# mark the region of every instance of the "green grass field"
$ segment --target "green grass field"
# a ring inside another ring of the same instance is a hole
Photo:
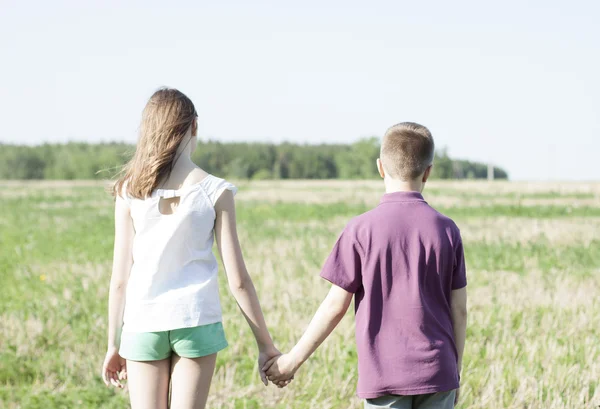
[[[597,408],[600,404],[600,183],[533,184],[501,182],[434,182],[424,192],[429,203],[455,220],[463,233],[469,278],[469,322],[464,366],[461,408]],[[104,192],[102,182],[0,182],[0,408],[128,408],[127,392],[105,388],[99,376],[105,350],[106,310],[113,241],[112,199]],[[240,236],[247,265],[254,279],[273,338],[282,352],[290,348],[302,333],[329,287],[318,275],[321,265],[347,220],[377,204],[383,188],[380,182],[353,181],[241,182],[237,201]],[[208,408],[361,408],[362,402],[354,397],[357,376],[352,311],[296,376],[296,380],[285,390],[263,386],[257,376],[252,335],[229,293],[221,271],[221,295],[224,311],[224,325],[231,346],[219,355]]]

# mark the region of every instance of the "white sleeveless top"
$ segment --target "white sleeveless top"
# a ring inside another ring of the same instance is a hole
[[[149,198],[143,200],[126,197],[116,199],[127,201],[135,230],[133,245],[133,264],[127,286],[123,330],[129,332],[156,332],[204,325],[220,322],[222,317],[218,286],[218,265],[212,250],[214,239],[215,203],[225,189],[231,190],[234,194],[238,191],[235,186],[209,174],[203,181],[178,190],[156,189]],[[173,214],[161,214],[158,207],[160,197],[168,198],[180,196],[179,205]]]

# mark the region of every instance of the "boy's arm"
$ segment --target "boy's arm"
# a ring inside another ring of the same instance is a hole
[[[463,288],[451,291],[451,315],[455,341],[458,354],[458,370],[459,376],[462,368],[462,362],[466,336],[467,316],[467,291],[465,286]]]
[[[259,351],[259,370],[262,381],[267,385],[267,380],[262,368],[264,362],[280,354],[274,345],[266,324],[256,291],[251,278],[245,266],[237,234],[234,197],[231,191],[225,190],[218,199],[215,206],[216,215],[215,234],[217,245],[220,252],[227,276],[230,289],[255,337]]]
[[[346,312],[352,300],[353,294],[333,284],[328,294],[318,309],[301,339],[289,353],[272,359],[266,363],[263,369],[267,374],[269,380],[277,383],[291,379],[300,366],[305,362],[329,335],[342,319]]]
[[[451,312],[451,316],[458,357],[457,363],[459,377],[461,372],[462,366],[463,353],[465,344],[467,320],[467,289],[466,291],[467,282],[465,260],[463,244],[458,232],[457,245],[455,249],[456,256],[452,280],[452,290],[450,298]]]

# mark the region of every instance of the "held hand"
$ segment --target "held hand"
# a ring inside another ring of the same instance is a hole
[[[286,386],[293,378],[299,366],[293,356],[288,353],[270,360],[263,368],[266,372],[267,378],[272,382],[280,387]]]
[[[261,379],[261,381],[268,387],[268,382],[266,374],[264,368],[267,362],[272,359],[281,355],[281,352],[274,347],[259,352],[258,363],[258,368]]]
[[[102,370],[102,377],[107,387],[111,385],[120,388],[124,387],[120,381],[127,379],[126,361],[118,354],[118,350],[114,349],[109,349],[106,354]]]

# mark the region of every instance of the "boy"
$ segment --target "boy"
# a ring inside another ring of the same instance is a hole
[[[406,122],[391,127],[384,136],[377,165],[380,174],[385,180],[386,193],[376,208],[352,220],[345,228],[323,268],[321,276],[333,284],[329,293],[319,308],[306,331],[298,343],[288,354],[272,359],[264,366],[269,380],[281,386],[287,385],[297,370],[326,338],[341,320],[355,295],[356,329],[359,374],[357,395],[366,400],[364,408],[453,408],[458,399],[460,374],[466,331],[466,276],[462,242],[459,230],[453,221],[437,212],[426,203],[421,194],[431,171],[434,154],[434,142],[428,128],[414,123]]]

